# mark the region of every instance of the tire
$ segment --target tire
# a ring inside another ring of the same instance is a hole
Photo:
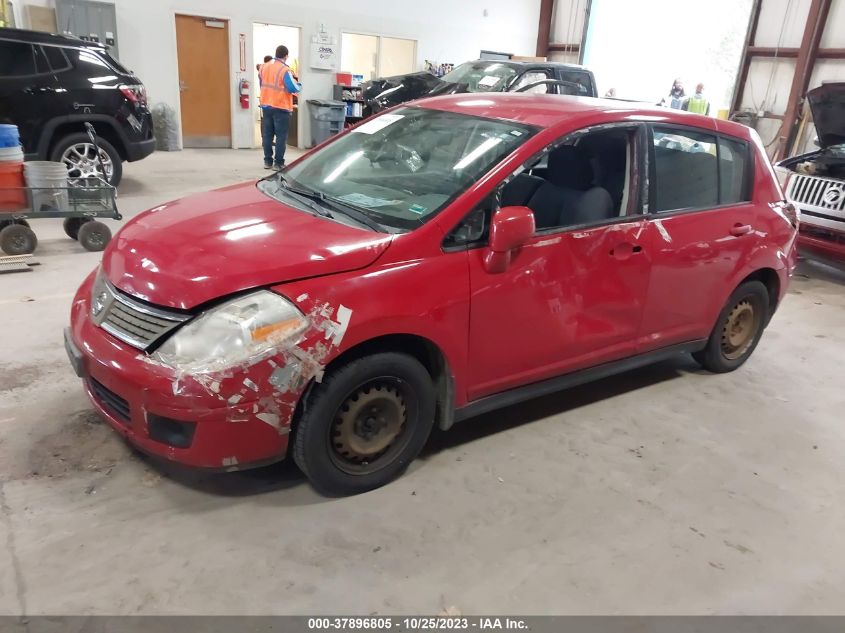
[[[79,231],[82,225],[92,221],[92,218],[84,217],[69,217],[64,220],[63,225],[64,230],[67,236],[74,240],[77,240]]]
[[[86,133],[75,133],[61,138],[54,146],[50,155],[50,161],[64,162],[68,168],[69,177],[73,178],[97,176],[102,177],[102,173],[90,140]],[[110,177],[106,179],[112,186],[117,186],[122,178],[122,159],[116,149],[106,140],[101,137],[97,137],[97,143],[101,150],[109,159],[104,159],[107,170],[111,169]],[[78,152],[74,152],[72,148],[77,148]]]
[[[8,255],[18,255],[29,254],[35,251],[37,244],[37,238],[34,232],[27,226],[15,223],[5,226],[0,232],[0,249]]]
[[[327,495],[349,495],[362,493],[387,484],[401,474],[419,453],[427,440],[433,426],[435,409],[435,394],[431,376],[419,361],[405,354],[388,352],[375,354],[352,361],[328,374],[321,383],[315,383],[307,396],[303,415],[294,429],[293,458],[317,490]]]
[[[30,225],[27,220],[23,219],[12,219],[8,220],[0,220],[0,231],[4,228],[9,225],[16,224],[22,225],[27,227],[31,226]]]
[[[88,251],[96,252],[104,250],[111,239],[112,235],[108,226],[101,222],[97,221],[85,222],[79,229],[77,238],[80,244]]]
[[[759,342],[768,320],[769,306],[769,297],[767,287],[759,281],[749,281],[741,285],[732,293],[720,315],[704,349],[692,355],[705,369],[715,373],[724,373],[732,371],[744,364],[751,355]]]

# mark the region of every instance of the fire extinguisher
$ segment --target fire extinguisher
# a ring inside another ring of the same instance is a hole
[[[248,109],[250,104],[249,105],[250,93],[250,85],[249,81],[245,79],[241,79],[239,83],[239,94],[240,104],[243,109]]]

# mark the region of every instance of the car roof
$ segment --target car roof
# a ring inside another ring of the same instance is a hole
[[[551,128],[567,121],[586,125],[625,120],[658,122],[664,124],[697,127],[746,139],[750,138],[749,128],[737,123],[650,104],[598,98],[528,93],[464,93],[428,98],[413,102],[414,106],[516,122],[543,128]]]
[[[88,42],[72,36],[53,34],[30,30],[6,28],[0,28],[0,39],[23,42],[33,44],[42,44],[62,46],[82,47],[102,50],[106,48],[101,43]]]
[[[492,64],[499,64],[521,69],[534,67],[541,68],[547,68],[552,67],[587,71],[588,69],[581,65],[570,63],[542,61],[514,60],[499,60],[477,59],[467,63],[473,63],[484,62]]]

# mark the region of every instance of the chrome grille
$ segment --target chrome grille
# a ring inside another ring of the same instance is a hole
[[[788,183],[786,195],[787,199],[798,207],[802,213],[802,222],[842,230],[842,226],[845,222],[845,181],[816,176],[804,175],[792,175]]]
[[[105,282],[99,301],[103,306],[99,313],[91,313],[95,323],[117,338],[139,349],[146,349],[155,342],[189,318],[191,316],[145,305],[125,295],[109,284]]]

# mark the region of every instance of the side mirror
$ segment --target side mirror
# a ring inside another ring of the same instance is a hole
[[[530,208],[523,206],[510,206],[500,208],[494,215],[491,222],[490,230],[489,245],[484,257],[485,270],[489,273],[502,273],[507,269],[511,261],[513,251],[525,244],[535,234],[535,221],[533,212]]]

